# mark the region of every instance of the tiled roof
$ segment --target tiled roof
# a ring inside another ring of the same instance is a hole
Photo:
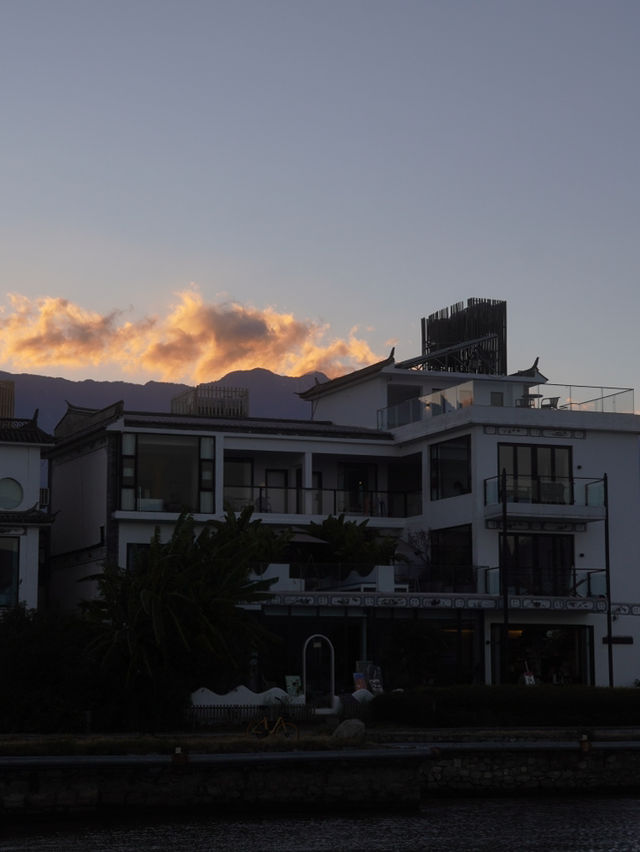
[[[14,526],[18,525],[22,526],[47,525],[53,523],[53,516],[49,513],[38,510],[34,508],[26,511],[0,511],[0,525],[7,526]]]
[[[363,439],[392,440],[392,434],[371,428],[335,424],[329,421],[285,420],[266,418],[216,418],[201,416],[191,416],[149,413],[124,412],[124,426],[131,428],[163,428],[244,433],[257,434],[312,436]]]
[[[0,418],[0,443],[54,444],[54,438],[50,435],[38,427],[36,416],[32,419]]]
[[[366,378],[379,372],[385,367],[394,364],[394,350],[392,350],[388,358],[366,367],[331,380],[317,383],[306,391],[300,392],[297,395],[302,399],[310,401],[326,393]]]

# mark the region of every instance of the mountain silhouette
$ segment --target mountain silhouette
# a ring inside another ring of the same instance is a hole
[[[152,381],[142,384],[119,381],[73,380],[22,373],[16,374],[0,371],[0,380],[12,380],[15,384],[15,417],[30,418],[38,408],[38,425],[46,432],[53,433],[54,428],[65,412],[67,401],[77,406],[100,409],[117,401],[123,400],[126,409],[134,411],[169,412],[172,399],[192,386],[184,384]],[[298,377],[281,376],[263,368],[250,370],[233,371],[212,384],[223,386],[249,388],[249,415],[255,417],[310,419],[310,404],[297,397],[297,392],[308,389],[316,381],[327,381],[324,373],[314,372]]]

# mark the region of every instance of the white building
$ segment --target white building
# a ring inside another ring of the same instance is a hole
[[[53,445],[53,438],[37,427],[37,419],[16,419],[9,416],[0,418],[0,609],[23,603],[29,608],[37,608],[39,601],[40,569],[44,561],[43,552],[46,548],[46,540],[52,519],[46,510],[48,493],[41,486],[41,452]]]
[[[100,411],[70,407],[56,429],[57,446],[51,454],[52,509],[58,514],[52,534],[52,594],[69,603],[92,591],[78,581],[110,559],[131,566],[137,548],[147,545],[156,527],[168,539],[180,510],[187,509],[201,522],[251,504],[263,522],[295,531],[290,562],[266,569],[279,579],[259,617],[285,640],[279,660],[263,663],[272,679],[299,672],[301,648],[311,633],[328,636],[336,648],[337,691],[348,691],[357,659],[380,664],[388,687],[427,683],[519,681],[527,668],[541,681],[631,685],[640,674],[635,647],[640,641],[640,573],[636,568],[636,524],[640,515],[639,432],[631,390],[550,385],[535,367],[509,376],[430,370],[425,357],[397,364],[392,356],[377,364],[314,387],[300,395],[312,404],[312,421],[284,421],[127,412],[120,403]],[[379,566],[367,576],[342,572],[340,579],[306,561],[314,546],[303,526],[331,514],[368,522],[368,527],[400,539],[396,566]]]

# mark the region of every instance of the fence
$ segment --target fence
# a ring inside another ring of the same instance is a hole
[[[192,706],[187,712],[187,721],[193,729],[211,728],[236,725],[244,726],[253,719],[257,719],[266,715],[272,722],[280,715],[296,723],[317,723],[326,720],[326,716],[316,715],[314,704],[287,704],[283,705],[220,705]],[[344,703],[341,714],[342,718],[366,718],[368,714],[368,704],[360,703],[355,700]]]

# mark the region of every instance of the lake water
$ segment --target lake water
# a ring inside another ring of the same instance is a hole
[[[141,850],[169,850],[173,852],[215,850],[254,852],[300,850],[324,850],[351,852],[357,850],[437,850],[441,852],[529,852],[534,849],[549,852],[626,852],[640,849],[640,797],[564,797],[554,798],[447,799],[429,802],[417,813],[403,814],[345,815],[242,818],[198,818],[167,820],[162,815],[142,821],[104,820],[5,827],[0,842],[2,852],[22,850],[57,852],[107,852],[137,852]]]

